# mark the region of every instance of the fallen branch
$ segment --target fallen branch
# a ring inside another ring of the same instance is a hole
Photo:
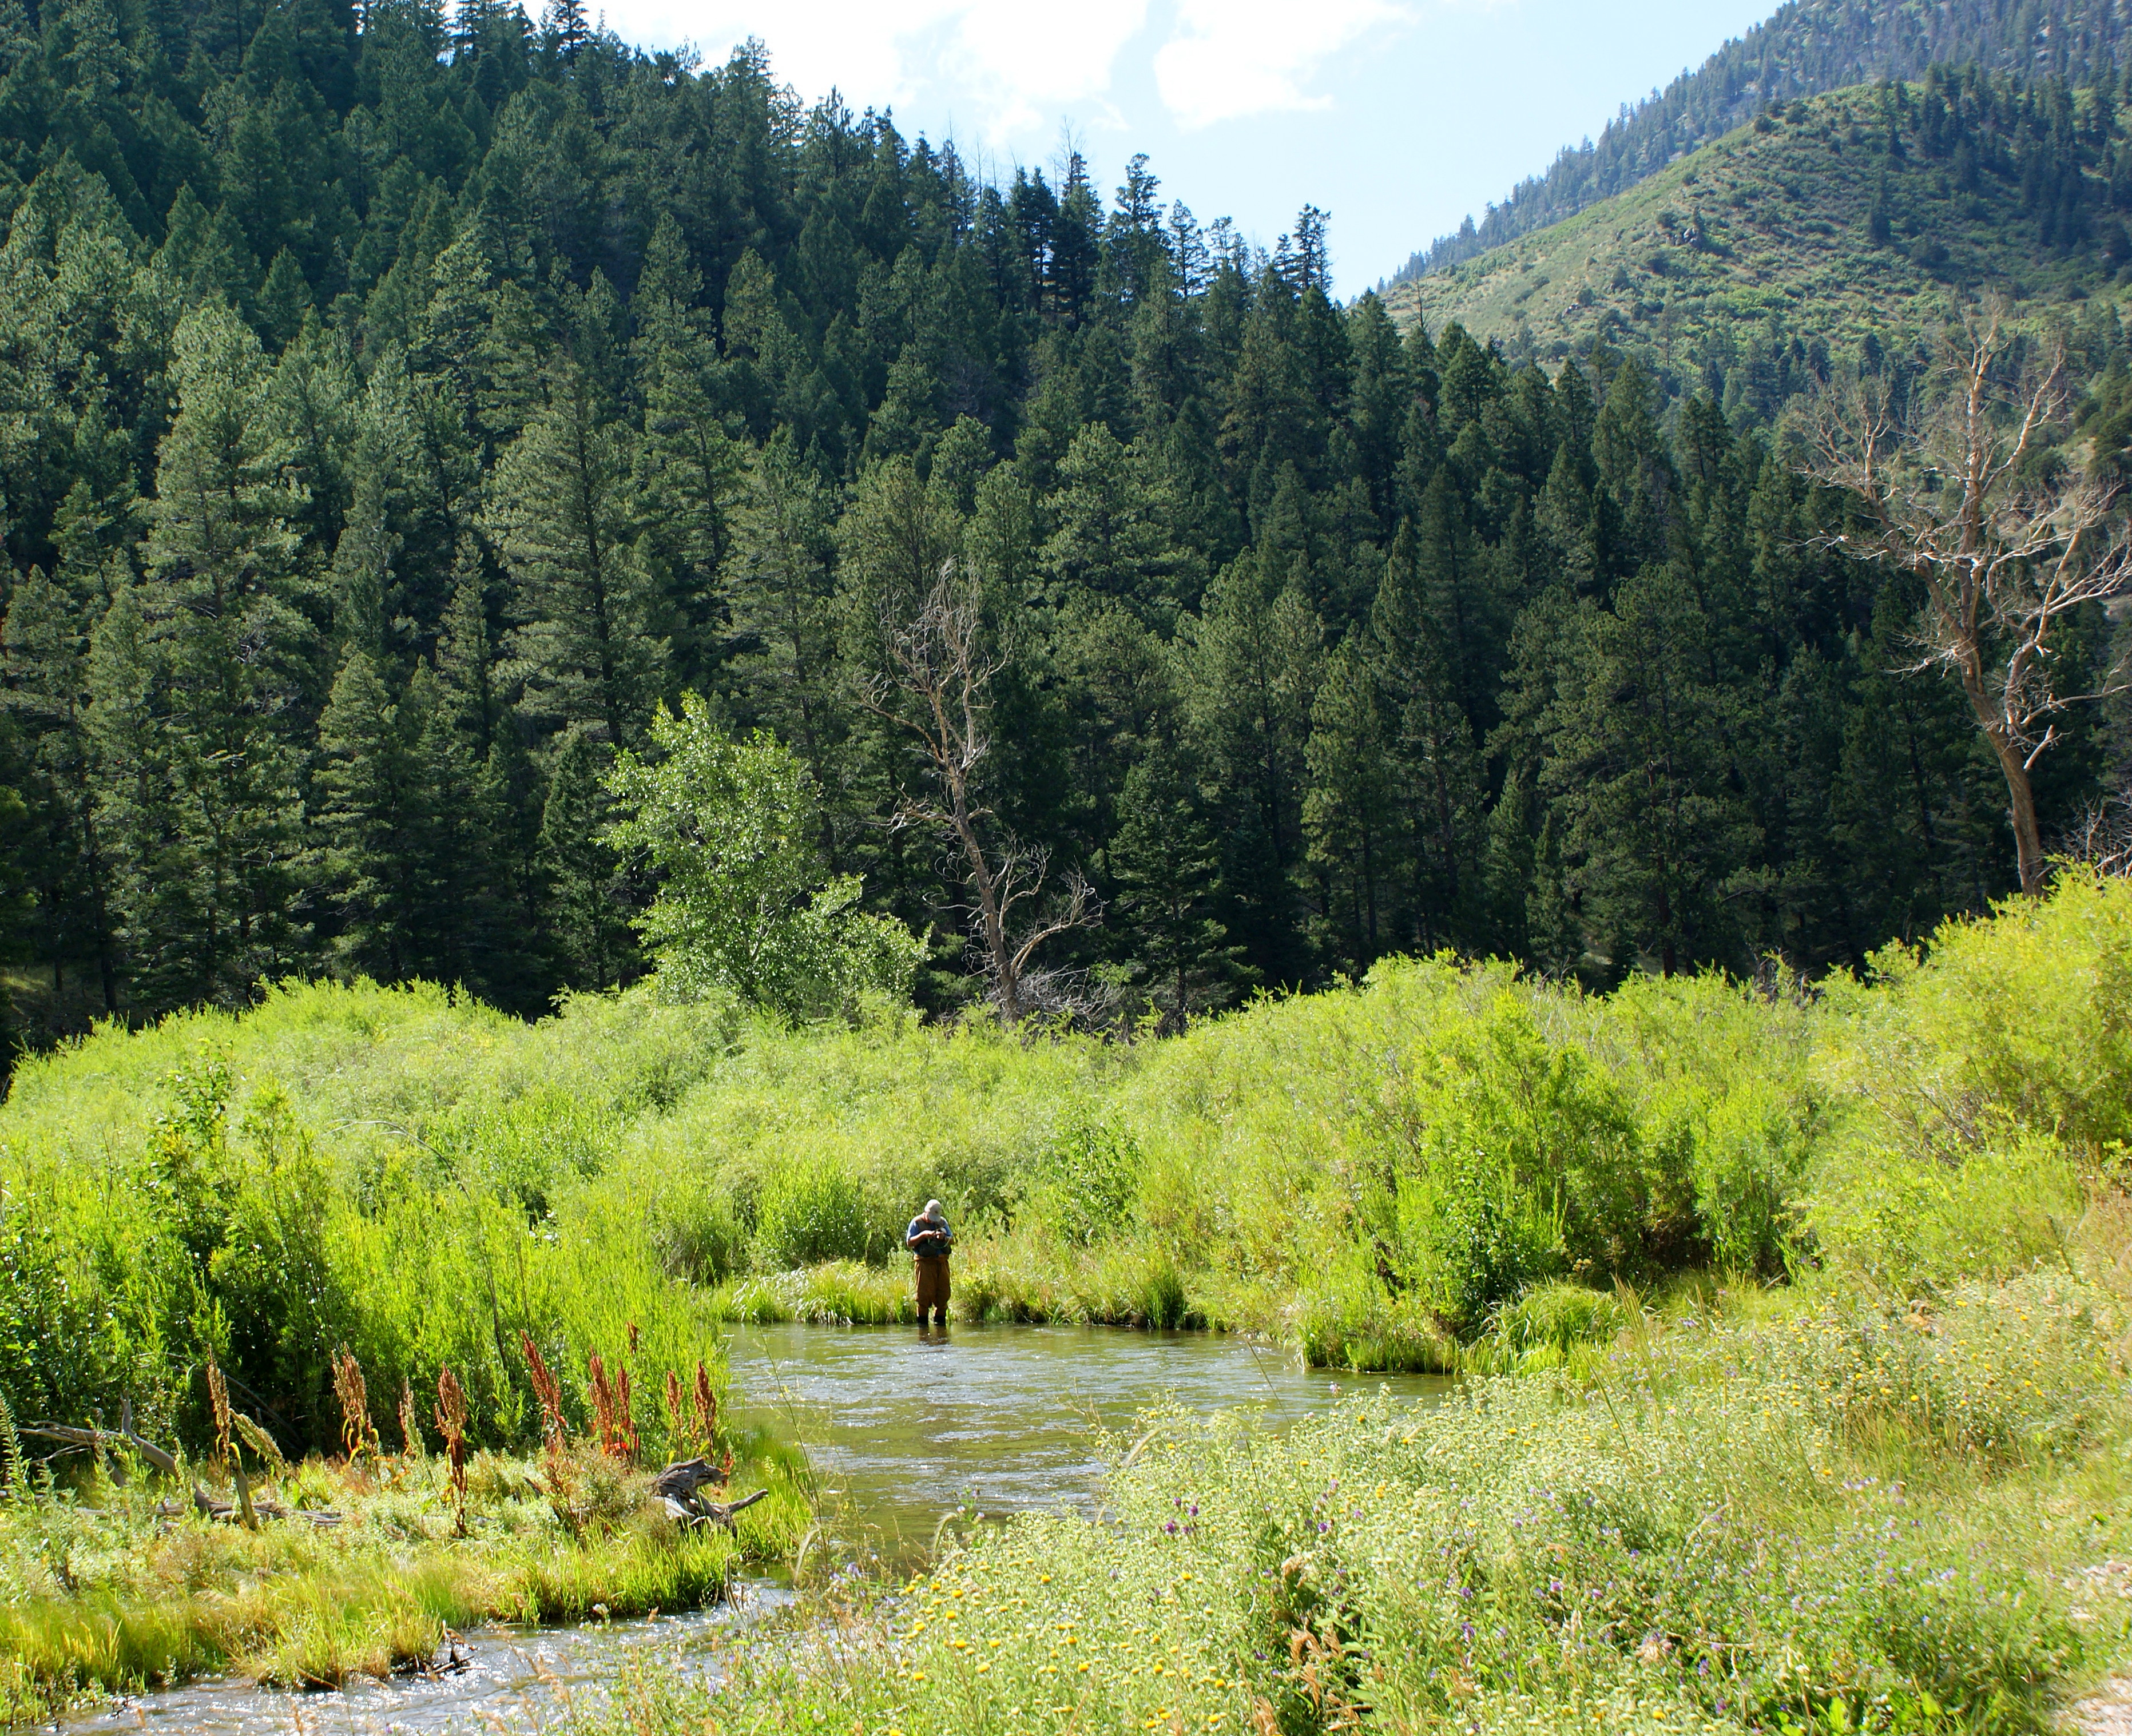
[[[57,1441],[83,1448],[118,1446],[129,1446],[155,1469],[173,1478],[180,1475],[177,1461],[172,1454],[127,1430],[111,1431],[46,1424],[19,1427],[17,1433],[26,1437]]]
[[[713,1524],[732,1531],[735,1515],[768,1496],[765,1489],[730,1503],[706,1499],[700,1493],[706,1485],[723,1485],[725,1472],[701,1458],[669,1465],[653,1479],[651,1494],[673,1522],[686,1529]]]
[[[257,1518],[281,1520],[293,1518],[307,1521],[317,1527],[327,1528],[341,1524],[343,1516],[332,1509],[290,1509],[271,1500],[253,1500],[252,1513]],[[242,1510],[238,1503],[216,1499],[195,1484],[192,1491],[192,1508],[199,1516],[216,1523],[235,1523],[242,1522]],[[180,1504],[166,1500],[158,1509],[164,1518],[177,1518],[185,1510]]]

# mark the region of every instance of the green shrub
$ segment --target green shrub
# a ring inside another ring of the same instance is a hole
[[[1132,1134],[1099,1121],[1076,1116],[1064,1125],[1037,1163],[1021,1208],[1069,1244],[1085,1246],[1129,1229],[1133,1201],[1144,1168],[1144,1157]]]
[[[2085,1192],[2077,1165],[2055,1141],[2033,1134],[1962,1155],[1917,1157],[1890,1149],[1854,1151],[1829,1166],[1810,1204],[1819,1256],[1832,1268],[1905,1295],[1944,1289],[1966,1279],[2010,1277],[2048,1263],[2061,1263],[2085,1205]]]
[[[1032,1706],[1088,1730],[1506,1730],[1547,1736],[1678,1732],[1954,1732],[2026,1736],[2050,1729],[2069,1690],[2115,1659],[2124,1633],[2073,1563],[2122,1557],[2127,1519],[2096,1491],[2051,1479],[2007,1480],[2013,1460],[1979,1455],[1986,1434],[1910,1427],[1878,1398],[1897,1369],[1879,1350],[1884,1314],[1836,1304],[1822,1316],[1781,1317],[1759,1329],[1676,1327],[1613,1365],[1566,1375],[1463,1381],[1433,1408],[1351,1400],[1282,1434],[1169,1410],[1144,1417],[1117,1444],[1100,1523],[1073,1513],[1030,1514],[976,1537],[873,1611],[842,1608],[834,1657],[795,1666],[785,1647],[739,1652],[714,1700],[655,1669],[627,1683],[596,1730],[666,1735],[744,1717],[763,1728],[897,1729],[915,1736],[1020,1727]],[[2007,1426],[2071,1412],[2123,1422],[2121,1396],[2092,1376],[2108,1355],[2108,1325],[2034,1280],[1968,1295],[1943,1323],[1980,1353],[1944,1374],[1945,1391],[1981,1393],[1991,1346],[2028,1409]],[[1598,1326],[1609,1300],[1536,1292],[1525,1317],[1536,1332]],[[2016,1330],[2041,1328],[2043,1351],[2015,1355]],[[1867,1427],[1854,1401],[1870,1394],[1883,1408]]]
[[[865,1192],[853,1177],[833,1164],[793,1162],[780,1166],[765,1179],[756,1201],[756,1237],[766,1258],[776,1266],[789,1268],[831,1260],[877,1260],[886,1258],[891,1244],[889,1233],[870,1207]]]
[[[1861,1005],[1862,1036],[1847,1077],[1914,1139],[1974,1143],[2012,1125],[2060,1138],[2096,1153],[2132,1140],[2132,882],[2066,868],[2049,898],[2007,899],[1986,918],[1951,918],[1919,952],[1894,947],[1874,956],[1876,992]]]
[[[713,1179],[692,1172],[673,1177],[658,1192],[650,1214],[652,1240],[665,1272],[695,1285],[715,1285],[745,1269],[747,1259],[747,1236],[731,1194]]]

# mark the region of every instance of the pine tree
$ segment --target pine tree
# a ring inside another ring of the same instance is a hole
[[[66,963],[82,957],[94,961],[107,1012],[118,1010],[118,988],[111,933],[110,866],[103,844],[96,802],[95,759],[89,717],[89,610],[34,567],[17,587],[0,631],[7,686],[0,691],[0,719],[12,718],[23,766],[23,783],[46,821],[36,861],[20,861],[18,871],[34,876],[55,995],[61,990]],[[27,808],[18,822],[26,857],[33,827]]]
[[[722,592],[745,478],[744,448],[728,430],[725,373],[701,306],[701,278],[688,261],[678,225],[669,212],[655,229],[632,304],[636,379],[644,405],[643,437],[636,458],[638,483],[649,508],[646,515],[658,554],[673,573],[673,602],[679,627],[672,645],[677,676],[685,685],[711,685],[723,647]]]
[[[1395,723],[1389,749],[1396,768],[1394,785],[1404,817],[1403,940],[1429,949],[1471,940],[1484,790],[1476,736],[1466,706],[1458,663],[1461,628],[1456,611],[1457,587],[1423,572],[1419,538],[1404,524],[1387,559],[1369,624],[1376,677]]]
[[[1120,891],[1113,912],[1132,935],[1136,961],[1145,969],[1148,992],[1167,1031],[1180,1029],[1193,1014],[1219,1008],[1233,997],[1247,978],[1238,948],[1228,944],[1226,928],[1218,918],[1220,851],[1212,821],[1184,756],[1168,738],[1159,736],[1126,776],[1119,801],[1121,823],[1110,846],[1111,866]]]
[[[149,577],[127,608],[155,650],[113,646],[111,695],[123,707],[147,703],[148,727],[162,739],[153,758],[167,765],[167,788],[137,805],[131,856],[117,890],[151,1005],[241,998],[259,981],[293,966],[307,945],[295,899],[301,852],[297,743],[317,639],[294,559],[299,539],[289,523],[305,499],[286,479],[294,447],[270,413],[270,376],[254,337],[224,310],[209,306],[189,315],[177,331],[179,413],[161,444],[145,559]],[[103,777],[131,790],[137,768],[105,754]]]
[[[1314,699],[1307,756],[1309,784],[1302,813],[1310,857],[1326,878],[1324,924],[1338,938],[1337,952],[1357,965],[1366,965],[1385,949],[1390,914],[1388,891],[1396,869],[1395,774],[1376,680],[1361,648],[1351,638],[1332,655]]]
[[[1123,603],[1145,624],[1167,636],[1182,611],[1197,602],[1204,569],[1191,550],[1178,544],[1179,502],[1158,459],[1144,448],[1122,446],[1100,422],[1078,434],[1058,469],[1059,488],[1050,504],[1056,528],[1040,556],[1059,601],[1073,597],[1102,597]]]
[[[411,848],[410,924],[416,973],[431,979],[468,985],[487,998],[512,1005],[525,1005],[531,987],[507,940],[511,928],[507,880],[499,863],[499,789],[478,742],[478,711],[448,676],[425,664],[412,675],[401,707],[425,823]]]
[[[313,824],[319,841],[318,881],[334,914],[334,953],[348,967],[390,983],[408,977],[421,949],[413,928],[417,914],[415,870],[417,856],[436,817],[424,798],[420,765],[401,712],[370,655],[353,646],[346,654],[320,722]]]
[[[589,371],[571,360],[560,364],[548,403],[497,464],[487,521],[517,583],[519,621],[511,645],[529,669],[521,707],[544,731],[593,727],[610,743],[624,744],[641,731],[665,683],[667,655],[663,603],[655,577],[638,558],[626,430],[612,420]]]
[[[1542,787],[1563,827],[1563,856],[1580,881],[1587,932],[1609,951],[1616,973],[1649,956],[1665,976],[1731,955],[1722,892],[1726,876],[1745,859],[1751,842],[1736,795],[1727,785],[1713,717],[1719,696],[1710,687],[1702,650],[1710,626],[1673,568],[1652,567],[1623,587],[1614,610],[1586,609],[1577,633],[1562,649],[1573,661],[1558,674],[1558,697],[1549,718]]]
[[[286,247],[278,252],[258,291],[257,300],[260,322],[266,336],[272,339],[277,348],[287,345],[302,331],[305,317],[314,310],[310,293],[301,269],[292,253]]]
[[[1269,981],[1293,983],[1304,980],[1299,878],[1303,865],[1301,822],[1309,719],[1319,672],[1323,629],[1296,586],[1270,584],[1260,561],[1247,554],[1223,572],[1210,587],[1205,614],[1189,628],[1184,655],[1186,698],[1193,730],[1229,813],[1223,887],[1232,915],[1224,917],[1255,967]]]
[[[550,0],[543,20],[544,31],[559,55],[566,61],[574,60],[588,37],[586,9],[583,0]]]
[[[539,861],[545,887],[544,907],[548,940],[561,982],[577,990],[612,986],[633,958],[628,910],[621,899],[617,859],[603,837],[611,807],[603,781],[600,752],[588,732],[574,729],[564,738],[555,755],[540,822]]]

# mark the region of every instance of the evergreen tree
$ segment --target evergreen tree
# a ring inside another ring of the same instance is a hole
[[[1232,999],[1248,978],[1238,949],[1227,944],[1227,928],[1218,918],[1220,855],[1214,826],[1185,760],[1174,742],[1159,736],[1126,778],[1119,803],[1121,821],[1112,849],[1112,867],[1119,890],[1114,917],[1129,926],[1150,998],[1165,1029],[1178,1030],[1195,1014],[1220,1008]]]
[[[212,306],[190,314],[177,331],[179,413],[161,447],[144,561],[149,576],[129,608],[124,640],[137,621],[148,643],[113,646],[112,703],[147,705],[147,716],[128,722],[163,737],[154,757],[167,766],[167,784],[138,803],[117,890],[137,968],[162,1004],[242,998],[257,982],[292,967],[308,944],[297,901],[301,845],[297,731],[309,712],[317,631],[295,557],[300,537],[291,523],[305,497],[288,479],[294,453],[267,409],[271,379],[252,333]],[[103,777],[122,789],[122,808],[137,788],[132,757],[105,751]]]
[[[96,800],[95,758],[89,723],[89,611],[34,567],[17,587],[0,631],[7,686],[0,695],[21,766],[15,795],[26,802],[17,816],[13,872],[33,890],[42,914],[42,940],[55,997],[63,990],[65,971],[76,960],[94,962],[106,1012],[118,1011],[117,963],[111,946],[110,867],[102,841]]]
[[[1296,983],[1306,976],[1299,880],[1303,864],[1301,827],[1309,717],[1318,677],[1322,628],[1297,587],[1271,585],[1260,561],[1248,554],[1224,571],[1211,586],[1206,613],[1189,631],[1185,656],[1187,703],[1193,727],[1222,797],[1227,825],[1223,880],[1227,923],[1254,968],[1268,981]]]
[[[419,761],[401,713],[369,654],[352,647],[346,655],[319,724],[320,764],[315,774],[314,825],[320,851],[319,884],[329,899],[335,919],[334,953],[352,969],[391,982],[410,976],[423,950],[413,928],[418,916],[416,856],[437,816],[424,797]]]
[[[659,583],[640,555],[629,477],[628,443],[589,370],[573,360],[560,364],[548,403],[497,463],[487,523],[516,579],[520,602],[511,648],[528,669],[521,707],[544,730],[593,727],[611,744],[633,740],[664,686],[667,649]]]
[[[612,805],[604,787],[598,748],[588,731],[577,728],[564,736],[554,756],[540,818],[538,861],[545,887],[544,914],[552,943],[556,974],[565,985],[577,989],[599,989],[613,985],[633,963],[634,948],[630,936],[630,913],[622,896],[618,862],[606,838]]]
[[[1388,746],[1381,700],[1373,673],[1356,640],[1350,639],[1332,653],[1315,698],[1307,755],[1309,785],[1302,814],[1311,858],[1325,878],[1323,924],[1337,938],[1335,952],[1361,966],[1385,950],[1390,928],[1389,890],[1396,874],[1395,767]]]
[[[1558,676],[1557,699],[1548,719],[1543,788],[1563,825],[1563,857],[1577,883],[1587,942],[1621,974],[1647,957],[1668,976],[1723,948],[1725,882],[1750,842],[1736,798],[1726,786],[1713,737],[1717,695],[1707,684],[1701,650],[1710,625],[1672,569],[1653,566],[1623,587],[1614,611],[1587,607],[1564,650],[1574,661]]]
[[[1458,587],[1443,582],[1440,556],[1434,584],[1421,566],[1421,541],[1403,524],[1387,560],[1370,621],[1376,675],[1395,724],[1389,747],[1394,763],[1394,791],[1403,816],[1405,881],[1400,940],[1432,949],[1472,939],[1475,875],[1485,794],[1476,736],[1466,705],[1457,656],[1462,636]]]
[[[1060,964],[1134,972],[1169,1026],[1247,981],[1306,985],[1392,949],[1500,950],[1551,972],[1848,962],[2007,890],[1991,778],[1942,697],[1896,680],[1916,599],[1845,552],[1840,504],[1803,481],[1774,419],[1844,358],[1915,388],[1914,346],[1830,303],[1741,321],[1689,298],[1673,268],[1740,221],[1690,186],[1603,342],[1574,357],[1332,300],[1323,216],[1308,207],[1274,257],[1173,205],[1138,159],[1106,213],[1081,162],[985,185],[953,154],[833,101],[798,108],[756,45],[718,66],[635,54],[566,7],[541,31],[492,0],[339,12],[53,1],[36,19],[0,0],[0,592],[6,785],[27,803],[0,850],[32,894],[18,947],[63,983],[98,971],[104,1005],[148,1016],[312,965],[454,981],[523,1013],[635,970],[627,930],[653,890],[598,845],[603,769],[692,687],[791,749],[813,779],[819,861],[907,923],[952,933],[970,895],[959,872],[892,822],[938,780],[866,704],[885,638],[950,568],[982,608],[984,818],[1111,899],[1109,922]],[[2006,208],[2069,290],[2119,270],[2132,150],[2114,74],[2078,89],[2029,71],[1931,72],[1917,101],[1892,88],[1861,141],[1785,121],[1755,152],[1841,161],[1853,220],[1929,271],[1938,211]],[[2088,395],[2036,463],[2132,475],[2132,348],[2101,294],[2063,320],[2068,379]],[[2124,760],[2122,717],[2065,714],[2032,784],[2044,836],[2070,827]],[[1633,178],[1677,148],[1635,119],[1545,180],[1547,198]],[[2036,32],[1957,0],[1931,41],[2003,64]],[[2055,649],[2065,693],[2110,684],[2112,629],[2084,620]],[[1760,65],[1664,112],[1675,142],[1719,126]],[[2078,21],[2046,34],[2082,82],[2109,35]],[[929,1009],[967,1002],[950,943],[922,981]],[[1768,75],[1806,90],[1823,64],[1801,49]],[[1895,20],[1883,46],[1925,65],[1923,26]],[[1827,65],[1856,59],[1858,19],[1829,25]],[[1524,194],[1458,246],[1532,215]]]

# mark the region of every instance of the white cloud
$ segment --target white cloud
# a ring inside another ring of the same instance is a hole
[[[1109,91],[1118,55],[1145,26],[1148,0],[1078,0],[1063,30],[1059,16],[1039,6],[983,0],[966,7],[957,36],[942,55],[945,69],[958,73],[984,107],[986,131],[996,140],[1011,132],[1055,126],[1061,106],[1102,98]]]
[[[1068,108],[1110,101],[1121,55],[1149,34],[1150,0],[1081,0],[1064,14],[1020,0],[790,0],[775,7],[754,0],[612,0],[610,22],[632,41],[693,42],[709,59],[721,58],[731,45],[752,34],[766,41],[777,76],[813,101],[834,86],[856,107],[886,106],[946,114],[991,145],[1051,131]],[[1308,92],[1306,81],[1323,61],[1374,26],[1405,16],[1395,0],[1175,0],[1156,15],[1172,26],[1152,59],[1161,102],[1179,125],[1191,129],[1265,112],[1324,107],[1328,98]]]
[[[1145,26],[1148,0],[1080,0],[1064,29],[1059,15],[1012,0],[803,0],[775,7],[732,0],[620,0],[612,7],[611,23],[630,40],[694,42],[708,60],[720,59],[731,45],[754,34],[766,41],[775,75],[812,101],[834,86],[856,107],[924,105],[953,111],[996,143],[1014,132],[1054,125],[1061,107],[1102,98],[1110,89],[1119,53]]]
[[[1376,25],[1400,19],[1405,14],[1389,0],[1179,0],[1177,33],[1154,56],[1157,84],[1165,105],[1180,126],[1193,128],[1271,111],[1323,108],[1331,98],[1307,93],[1303,82],[1318,64]]]

